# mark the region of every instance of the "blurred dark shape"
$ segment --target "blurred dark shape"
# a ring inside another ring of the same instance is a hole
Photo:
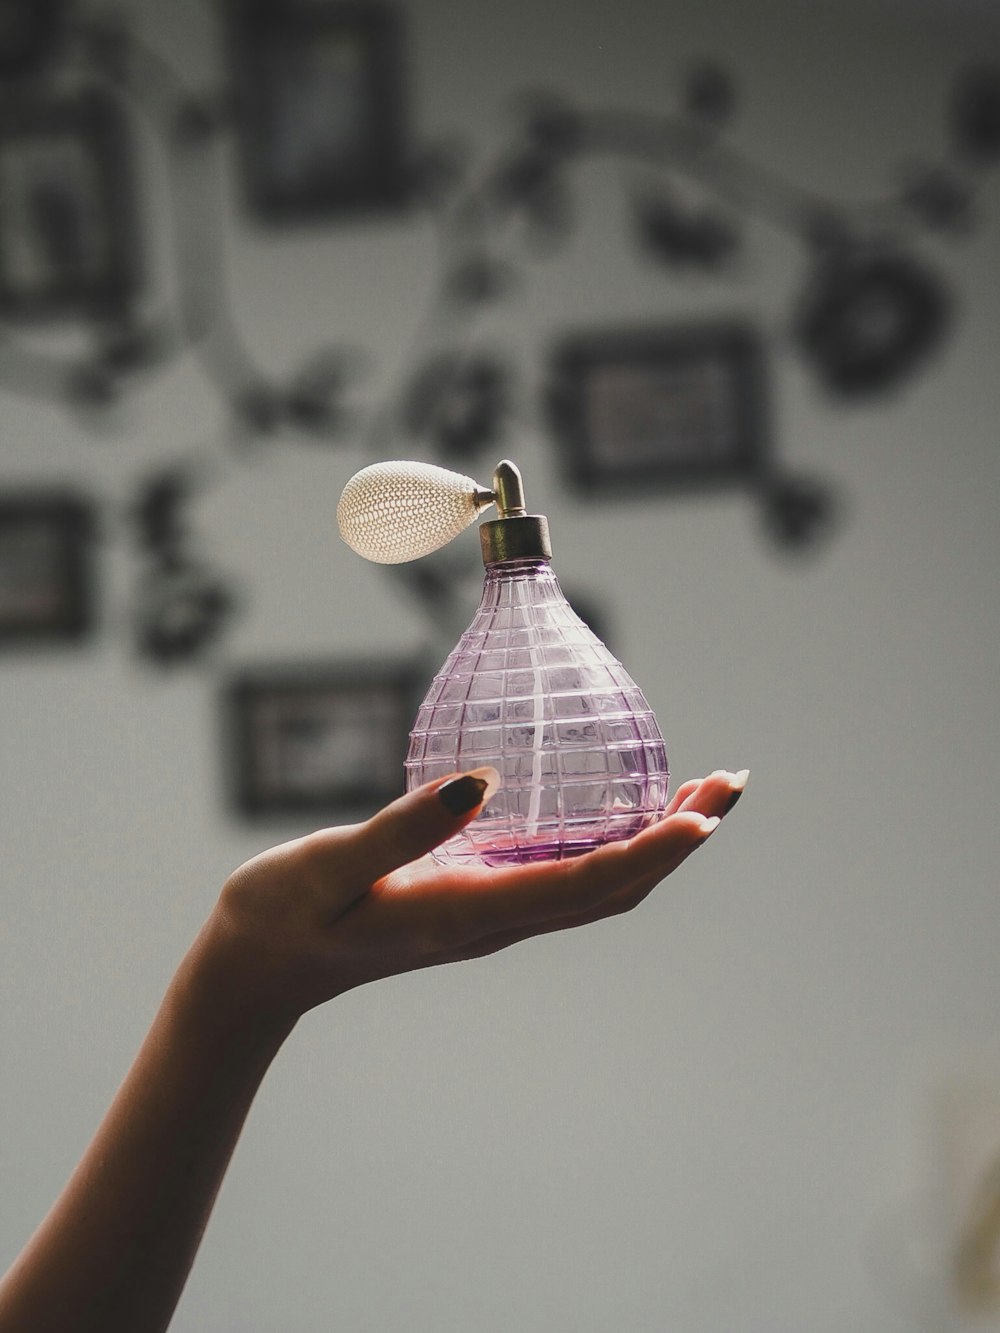
[[[156,366],[168,350],[165,332],[151,326],[145,329],[126,319],[94,330],[97,347],[91,359],[59,372],[62,396],[82,427],[106,436],[110,429],[122,425],[115,411],[125,400],[129,377]]]
[[[141,656],[160,665],[169,666],[187,662],[202,656],[219,637],[236,604],[232,591],[216,576],[195,562],[181,562],[154,568],[141,583],[134,627],[136,647]]]
[[[456,577],[456,562],[446,556],[436,558],[432,556],[393,567],[393,574],[421,603],[431,621],[446,621],[461,611],[458,590],[460,576]]]
[[[100,365],[113,375],[122,375],[149,368],[159,362],[167,349],[167,335],[164,329],[152,325],[142,326],[126,318],[102,336],[98,360]]]
[[[116,85],[123,86],[129,82],[129,66],[131,51],[131,38],[124,16],[120,13],[108,10],[98,14],[87,15],[80,31],[84,53],[97,72],[102,74]]]
[[[433,440],[442,456],[455,462],[467,459],[498,438],[508,407],[509,395],[509,375],[499,360],[482,355],[469,358],[445,354],[434,359],[419,370],[404,400],[403,418],[406,429],[412,434]]]
[[[440,665],[442,651],[449,650],[470,621],[481,596],[483,570],[479,541],[457,541],[421,559],[392,566],[390,572],[394,581],[405,594],[407,606],[423,616],[432,632],[428,642],[434,644],[421,689],[422,693],[428,679]]]
[[[153,556],[162,565],[182,564],[181,553],[190,533],[183,510],[193,494],[194,484],[190,469],[182,465],[174,465],[156,473],[140,489],[132,511],[132,515],[139,546],[145,553]]]
[[[120,395],[117,380],[107,367],[98,362],[80,364],[71,368],[65,378],[65,394],[71,406],[87,410],[107,410],[117,403]]]
[[[796,553],[815,546],[828,537],[835,526],[838,508],[832,488],[827,484],[814,478],[792,477],[785,476],[771,482],[764,490],[763,522],[769,535],[778,546]]]
[[[1000,162],[1000,66],[977,63],[961,71],[954,81],[949,106],[949,117],[951,136],[956,151],[967,160],[977,166],[992,166]]]
[[[853,233],[846,222],[841,216],[826,208],[812,210],[802,221],[802,238],[819,259],[830,260],[847,252],[855,243]]]
[[[97,527],[95,510],[90,502],[78,495],[59,490],[0,496],[0,644],[4,646],[39,646],[56,642],[80,641],[93,630],[96,595],[94,552]]]
[[[256,437],[270,436],[277,432],[282,424],[285,402],[282,394],[267,384],[260,383],[246,386],[233,398],[232,407],[238,423]]]
[[[516,269],[508,263],[493,258],[486,254],[476,254],[458,263],[445,278],[444,291],[453,300],[461,304],[472,306],[485,304],[508,294],[515,287],[518,277]]]
[[[549,250],[563,242],[571,231],[573,222],[572,206],[560,155],[534,145],[514,150],[500,166],[491,184],[490,194],[493,205],[503,215],[514,214],[525,224],[528,239],[539,247]]]
[[[728,220],[713,211],[686,212],[661,195],[654,198],[648,195],[636,201],[635,207],[640,246],[649,257],[675,268],[695,267],[705,270],[718,269],[730,258],[740,244],[740,235]]]
[[[583,118],[566,100],[545,91],[527,94],[522,100],[525,135],[532,144],[543,153],[553,157],[564,157],[576,152],[582,146],[585,137]]]
[[[552,94],[533,92],[521,96],[518,110],[522,123],[520,138],[498,164],[482,199],[489,209],[522,222],[527,242],[549,252],[564,241],[572,229],[573,211],[566,175],[566,163],[584,142],[583,120],[566,102]]]
[[[418,152],[410,166],[411,192],[414,199],[433,209],[441,207],[456,191],[465,174],[468,155],[466,148],[456,138],[427,146]]]
[[[351,351],[328,349],[314,355],[296,375],[285,396],[285,411],[289,420],[304,431],[327,435],[343,427],[348,415],[344,402],[345,388],[350,375],[350,363],[354,355]]]
[[[410,202],[413,183],[408,150],[402,17],[396,7],[379,3],[337,3],[317,5],[298,0],[229,0],[226,6],[235,93],[235,111],[246,200],[254,215],[273,225],[329,219],[362,211],[396,211]]]
[[[37,239],[38,245],[56,281],[71,285],[79,283],[85,276],[88,256],[85,235],[85,218],[83,202],[66,181],[49,178],[37,181],[28,193],[26,201],[28,216]]]
[[[814,271],[798,316],[795,332],[800,348],[828,389],[844,397],[860,397],[890,390],[911,375],[942,341],[948,321],[949,302],[941,282],[928,268],[908,255],[884,249],[853,248],[820,260]]]
[[[175,665],[200,656],[220,635],[236,606],[236,597],[221,577],[191,554],[192,530],[189,521],[189,505],[200,487],[197,469],[186,462],[167,466],[150,476],[139,489],[130,513],[138,548],[147,566],[140,580],[133,618],[133,631],[138,654],[162,665]]]
[[[698,122],[703,128],[718,131],[732,118],[737,104],[736,85],[730,73],[723,66],[711,61],[702,61],[692,68],[687,79],[683,96],[683,109],[688,117]]]
[[[974,214],[971,191],[966,184],[946,168],[932,166],[916,171],[904,188],[903,200],[930,230],[955,234],[967,233],[972,229]]]
[[[0,0],[0,79],[21,79],[37,75],[55,56],[64,36],[68,0]]]
[[[130,129],[120,102],[109,95],[94,90],[74,96],[51,99],[33,94],[6,96],[0,108],[0,154],[5,165],[4,209],[0,215],[0,310],[14,316],[121,319],[129,312],[140,283],[141,234],[133,180]]]
[[[201,147],[215,136],[225,124],[228,112],[220,100],[203,97],[190,96],[184,99],[175,112],[171,131],[174,144],[185,149]]]

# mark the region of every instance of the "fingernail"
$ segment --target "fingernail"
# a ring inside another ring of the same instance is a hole
[[[493,767],[482,767],[448,781],[438,788],[437,795],[449,813],[456,816],[464,814],[486,803],[499,786],[500,775]]]
[[[731,794],[727,802],[724,813],[728,813],[735,805],[742,795],[749,777],[749,769],[744,769],[732,775],[730,780]]]
[[[721,822],[721,818],[717,816],[703,818],[701,832],[704,838],[707,838],[718,826]]]

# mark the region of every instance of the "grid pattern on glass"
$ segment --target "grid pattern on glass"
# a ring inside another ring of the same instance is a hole
[[[502,785],[478,819],[434,853],[443,862],[500,864],[571,857],[607,842],[629,837],[662,815],[668,798],[669,772],[662,736],[642,692],[615,657],[571,609],[546,561],[489,567],[478,612],[433,681],[415,721],[406,762],[407,788],[453,772],[491,764],[501,773]]]

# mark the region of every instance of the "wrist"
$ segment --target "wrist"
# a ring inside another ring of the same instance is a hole
[[[295,1026],[299,1015],[278,995],[271,995],[261,983],[261,971],[245,941],[217,905],[177,969],[166,998],[181,1023],[197,1031],[202,1039],[216,1043],[234,1055],[242,1054],[253,1061],[272,1059]]]

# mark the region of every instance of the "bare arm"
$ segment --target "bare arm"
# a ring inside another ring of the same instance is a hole
[[[271,1062],[303,1012],[360,984],[402,971],[491,953],[527,937],[630,910],[708,836],[741,790],[746,776],[720,773],[680,788],[664,821],[628,842],[613,844],[573,861],[503,869],[445,869],[421,857],[477,814],[490,786],[467,777],[435,783],[403,797],[362,825],[321,831],[264,853],[236,871],[175,975],[141,1049],[80,1164],[43,1222],[0,1284],[0,1333],[161,1333],[171,1320],[252,1100]]]
[[[200,938],[175,976],[137,1056],[91,1144],[54,1206],[0,1285],[0,1329],[5,1333],[111,1333],[166,1329],[183,1288],[223,1176],[259,1084],[290,1026],[237,1028],[218,1012],[199,975],[205,945]]]

